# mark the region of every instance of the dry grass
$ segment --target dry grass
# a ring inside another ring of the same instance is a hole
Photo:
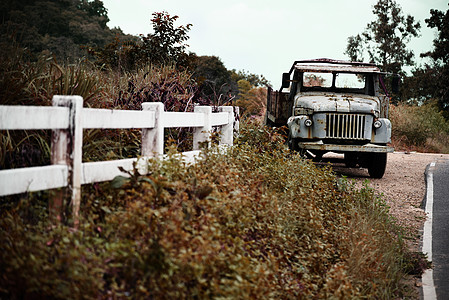
[[[396,106],[391,106],[390,113],[390,118],[392,122],[392,144],[396,150],[415,151],[433,153],[449,153],[449,123],[438,110],[435,104],[431,102],[421,106],[411,106],[404,104],[400,104]]]

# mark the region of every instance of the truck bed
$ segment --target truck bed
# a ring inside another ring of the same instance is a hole
[[[287,124],[287,119],[291,116],[292,104],[289,100],[289,93],[287,93],[276,91],[269,87],[267,94],[267,116],[266,123],[267,125],[279,127]]]

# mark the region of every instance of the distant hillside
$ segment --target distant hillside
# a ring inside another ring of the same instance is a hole
[[[110,29],[107,25],[108,20],[107,11],[101,0],[88,1],[84,0],[58,0],[54,1],[38,0],[10,0],[0,2],[0,15],[2,22],[0,26],[0,42],[8,44],[12,40],[18,41],[19,45],[30,50],[33,55],[46,50],[51,51],[58,60],[69,61],[85,56],[87,52],[83,48],[84,46],[97,47],[102,47],[113,41],[116,36],[122,39],[131,39],[132,37],[123,33],[120,28]]]

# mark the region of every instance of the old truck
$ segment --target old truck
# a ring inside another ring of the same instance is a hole
[[[267,103],[266,124],[270,126],[288,126],[288,144],[291,149],[299,151],[305,156],[319,161],[326,152],[343,153],[346,166],[367,168],[370,176],[374,178],[382,178],[386,169],[387,159],[387,154],[395,150],[387,144],[391,142],[391,123],[388,118],[389,102],[389,95],[386,89],[383,77],[387,73],[383,73],[372,63],[353,62],[325,59],[295,61],[288,73],[284,73],[282,77],[282,85],[279,91],[268,89]],[[399,82],[399,76],[393,75],[391,84],[392,90],[396,92]]]

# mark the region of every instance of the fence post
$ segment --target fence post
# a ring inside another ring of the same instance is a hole
[[[234,106],[234,126],[233,124],[234,131],[236,135],[237,137],[239,133],[239,125],[240,115],[239,108],[238,106]]]
[[[227,112],[228,114],[228,122],[225,126],[224,124],[221,128],[221,131],[220,144],[225,144],[231,146],[233,145],[234,119],[235,119],[234,114],[234,108],[231,106],[220,106],[219,109],[220,112]]]
[[[201,144],[205,142],[207,143],[207,146],[210,146],[210,137],[212,129],[211,123],[212,111],[212,107],[210,106],[195,106],[194,108],[194,112],[197,113],[202,113],[204,116],[204,126],[202,127],[197,127],[193,129],[193,150],[200,150],[201,148]]]
[[[141,152],[142,156],[151,157],[162,155],[164,150],[164,133],[163,120],[164,104],[160,102],[146,102],[142,104],[142,110],[147,111],[155,111],[155,124],[154,128],[142,128],[142,147]]]
[[[83,99],[79,96],[53,96],[52,102],[54,106],[69,107],[69,125],[68,129],[60,129],[52,131],[51,160],[51,164],[62,164],[68,166],[68,189],[70,196],[72,211],[73,225],[77,228],[79,221],[79,212],[81,196],[81,183],[83,130],[81,122],[81,116],[83,104]],[[59,190],[50,201],[49,208],[53,221],[61,221],[64,207],[64,201],[65,195],[64,191]]]

